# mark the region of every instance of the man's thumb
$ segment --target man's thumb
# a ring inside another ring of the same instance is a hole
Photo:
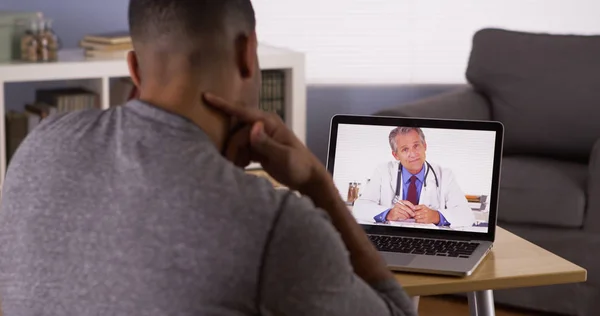
[[[250,135],[250,139],[251,143],[253,149],[259,153],[266,156],[271,155],[277,155],[277,152],[283,150],[283,145],[279,144],[266,133],[264,129],[264,124],[261,122],[257,122],[252,128]]]

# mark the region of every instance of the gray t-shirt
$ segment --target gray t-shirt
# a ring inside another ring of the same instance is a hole
[[[246,174],[223,158],[202,130],[186,119],[140,101],[132,101],[125,105],[105,110],[80,111],[47,119],[26,138],[11,161],[4,184],[0,215],[0,297],[4,315],[78,315],[289,315],[413,315],[411,301],[395,281],[368,285],[353,273],[348,252],[325,212],[314,207],[310,200],[285,191],[274,190],[268,181]]]

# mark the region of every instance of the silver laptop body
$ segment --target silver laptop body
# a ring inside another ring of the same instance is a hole
[[[327,167],[349,209],[383,256],[391,270],[457,276],[469,276],[474,272],[492,248],[496,231],[498,197],[504,128],[500,122],[367,116],[337,115],[332,118],[328,150]],[[416,170],[423,159],[420,178],[421,182],[419,202],[431,209],[438,208],[441,216],[449,216],[437,223],[417,223],[418,219],[390,220],[389,211],[405,194],[404,185],[412,180],[404,180],[405,170],[417,165]],[[394,151],[392,137],[394,144],[404,146]]]

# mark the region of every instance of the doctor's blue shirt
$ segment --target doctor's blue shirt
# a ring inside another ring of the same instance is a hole
[[[410,183],[410,179],[413,175],[406,168],[402,168],[402,173],[403,186],[402,195],[402,200],[406,200]],[[425,181],[425,175],[426,169],[424,166],[419,173],[415,174],[417,178],[415,183],[417,191],[417,200],[420,200],[420,196],[423,182]],[[387,210],[375,216],[374,219],[377,223],[382,223],[386,222],[386,218],[391,209],[387,209]],[[450,224],[439,211],[440,215],[440,221],[437,226],[449,226]]]

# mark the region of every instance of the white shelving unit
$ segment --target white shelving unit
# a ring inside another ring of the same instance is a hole
[[[128,67],[124,57],[122,60],[94,60],[86,59],[82,51],[78,49],[60,51],[58,62],[48,63],[29,63],[15,62],[0,64],[0,190],[5,176],[7,163],[5,126],[6,100],[5,91],[7,83],[23,82],[62,81],[72,81],[77,85],[85,87],[99,94],[102,108],[107,109],[110,105],[110,78],[116,78],[129,77]],[[262,44],[258,48],[260,65],[262,70],[285,70],[285,113],[286,123],[305,144],[306,136],[306,95],[305,72],[305,54]]]

